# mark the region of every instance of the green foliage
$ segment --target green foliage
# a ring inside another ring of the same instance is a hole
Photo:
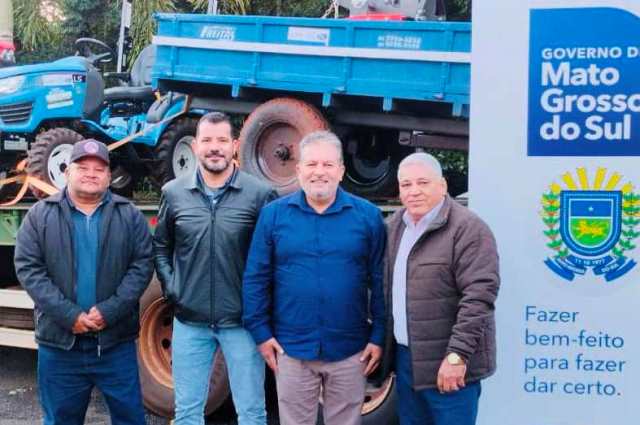
[[[425,151],[438,159],[442,165],[443,172],[456,172],[466,174],[468,167],[468,153],[464,152],[447,150],[442,150],[428,149]]]
[[[241,15],[248,14],[250,4],[250,0],[218,0],[218,12],[222,14],[236,14]],[[186,4],[181,4],[179,3],[176,5],[178,9],[186,12],[203,13],[207,12],[208,0],[181,0]]]
[[[73,54],[75,50],[73,43],[78,37],[87,37],[96,38],[115,48],[118,35],[121,2],[106,0],[22,0],[14,3],[14,19],[16,32],[15,36],[18,45],[17,54],[17,60],[19,64],[50,61],[65,56]]]
[[[47,59],[51,56],[59,54],[62,39],[60,22],[54,21],[48,22],[41,12],[41,8],[44,2],[41,0],[22,0],[18,2],[14,2],[14,37],[17,47],[16,55],[17,63],[29,63]],[[52,7],[58,2],[52,1]]]
[[[119,33],[121,1],[101,0],[59,0],[61,4],[65,20],[63,31],[67,42],[71,42],[80,37],[89,37],[98,39],[105,42],[112,47],[115,47]]]
[[[153,18],[153,14],[157,12],[176,12],[176,0],[147,0],[145,1],[137,1],[133,3],[133,11],[132,22],[130,30],[130,35],[133,39],[133,44],[132,51],[128,54],[129,62],[130,67],[140,51],[150,43],[156,29],[156,24]]]
[[[446,0],[447,14],[448,20],[460,20],[467,21],[471,20],[471,6],[472,0]]]
[[[332,2],[329,0],[298,0],[294,1],[278,0],[265,1],[257,0],[251,1],[251,13],[257,15],[299,16],[308,17],[319,17],[323,15],[325,11],[329,8]]]

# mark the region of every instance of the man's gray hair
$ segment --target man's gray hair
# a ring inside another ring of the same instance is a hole
[[[300,160],[302,157],[302,151],[310,145],[320,143],[330,145],[336,148],[339,154],[340,165],[343,161],[342,144],[340,140],[333,132],[326,130],[319,130],[310,133],[304,136],[300,143],[299,147],[300,155]]]
[[[436,173],[437,177],[442,178],[442,168],[440,162],[433,156],[429,154],[422,152],[418,152],[409,155],[402,160],[399,164],[398,169],[398,177],[400,171],[403,166],[411,164],[416,164],[423,165],[431,169]]]

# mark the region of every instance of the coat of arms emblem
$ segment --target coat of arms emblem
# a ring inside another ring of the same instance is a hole
[[[605,281],[612,281],[624,275],[637,264],[627,255],[636,248],[633,242],[640,234],[636,229],[640,221],[640,196],[633,192],[632,183],[621,184],[622,176],[614,172],[607,180],[607,171],[603,168],[597,168],[593,181],[589,181],[587,170],[579,167],[575,177],[570,173],[565,173],[562,177],[562,184],[553,183],[548,191],[542,195],[542,219],[545,226],[544,234],[548,239],[547,246],[555,252],[545,260],[545,264],[555,273],[566,280],[573,281],[576,276],[583,276],[590,270],[597,276],[602,276]]]

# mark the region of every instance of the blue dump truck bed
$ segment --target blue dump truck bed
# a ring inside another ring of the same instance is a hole
[[[427,101],[451,105],[450,116],[468,116],[470,73],[471,23],[459,22],[388,21],[362,21],[358,20],[215,15],[157,14],[158,30],[153,42],[158,47],[156,64],[153,71],[154,85],[162,89],[184,91],[185,83],[204,84],[210,87],[228,88],[230,97],[238,97],[244,88],[312,93],[322,96],[322,106],[329,106],[336,95],[373,97],[381,100],[382,110],[390,111],[395,100]]]

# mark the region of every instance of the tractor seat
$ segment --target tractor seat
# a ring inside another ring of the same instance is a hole
[[[142,50],[134,62],[130,72],[129,85],[125,86],[116,86],[105,89],[104,94],[105,101],[129,100],[134,101],[154,100],[155,98],[151,85],[151,73],[156,57],[156,45],[149,45]]]
[[[152,87],[150,85],[146,86],[117,86],[105,89],[104,92],[104,100],[107,101],[127,100],[132,101],[137,101],[154,100],[155,98]]]
[[[130,73],[130,86],[146,86],[151,85],[152,79],[151,74],[156,58],[156,46],[152,44],[146,47],[139,53],[132,66]]]

